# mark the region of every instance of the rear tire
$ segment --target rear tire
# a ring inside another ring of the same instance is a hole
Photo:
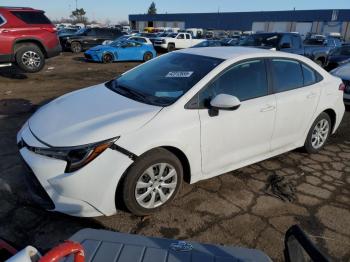
[[[73,53],[80,53],[82,51],[82,47],[80,43],[78,42],[73,42],[72,41],[71,46],[70,48]]]
[[[324,61],[323,63],[322,59],[318,59],[314,61],[321,67],[325,66],[324,65]]]
[[[182,186],[183,172],[183,168],[179,159],[172,153],[162,148],[157,148],[139,157],[128,171],[123,182],[123,200],[125,205],[130,212],[136,215],[141,216],[149,215],[155,212],[173,200]]]
[[[20,67],[19,68],[28,73],[34,73],[38,72],[42,70],[45,64],[45,58],[43,53],[39,47],[37,45],[33,44],[27,44],[20,46],[16,51],[15,57],[17,65]]]
[[[102,62],[105,63],[112,63],[113,61],[113,56],[111,54],[107,53],[108,54],[104,54],[102,58]]]
[[[175,50],[175,44],[168,44],[168,49],[167,47],[168,52],[171,52]]]
[[[151,52],[147,52],[144,54],[143,61],[146,62],[152,59],[153,58],[153,54]]]
[[[309,132],[306,140],[304,146],[305,151],[308,153],[312,154],[316,153],[322,149],[326,143],[327,142],[332,130],[332,123],[330,118],[328,114],[324,112],[317,117],[312,126]]]

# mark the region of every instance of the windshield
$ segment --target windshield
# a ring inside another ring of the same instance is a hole
[[[168,106],[176,101],[202,79],[206,75],[223,61],[222,59],[208,57],[196,55],[180,53],[170,53],[148,62],[134,69],[107,83],[106,86],[112,90],[122,95],[141,102],[158,106]]]
[[[80,29],[74,34],[81,35],[82,35],[88,30],[84,28]]]
[[[281,36],[277,34],[258,34],[254,35],[251,35],[244,39],[240,45],[245,46],[259,46],[276,47],[278,46]]]

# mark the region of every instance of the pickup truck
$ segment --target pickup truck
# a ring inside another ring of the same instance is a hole
[[[190,33],[172,33],[165,37],[161,37],[154,40],[154,47],[157,49],[164,49],[170,52],[176,49],[190,48],[191,47],[204,41],[205,39],[193,39]]]
[[[304,45],[300,35],[296,33],[258,33],[249,36],[239,45],[244,46],[248,46],[268,49],[275,50],[297,54],[305,56],[309,58],[318,64],[323,67],[327,59],[328,54],[334,47],[322,46]]]

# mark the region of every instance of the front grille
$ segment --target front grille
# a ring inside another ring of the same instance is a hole
[[[25,183],[31,194],[31,197],[34,203],[48,210],[52,210],[56,207],[55,206],[53,202],[31,169],[26,162],[22,159],[27,171],[25,175],[24,176]]]

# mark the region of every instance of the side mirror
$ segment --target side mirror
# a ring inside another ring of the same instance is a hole
[[[211,108],[219,110],[235,110],[239,108],[241,104],[240,100],[236,97],[231,95],[224,94],[220,94],[210,101],[210,104]]]
[[[284,243],[285,247],[284,251],[285,261],[288,262],[313,261],[326,262],[330,261],[328,257],[318,249],[318,247],[312,242],[298,225],[294,225],[289,228],[285,235]]]
[[[285,43],[281,44],[280,48],[282,49],[286,49],[291,48],[291,44],[289,43]]]

